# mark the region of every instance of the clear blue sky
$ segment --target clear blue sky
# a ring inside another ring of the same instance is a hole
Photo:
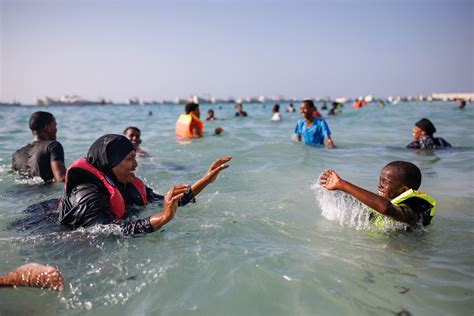
[[[474,0],[446,0],[296,1],[159,1],[0,0],[1,100],[32,102],[38,97],[47,95],[57,97],[66,94],[77,94],[89,98],[106,97],[118,102],[135,96],[144,99],[187,97],[193,94],[209,94],[217,97],[274,96],[280,95],[292,97],[373,95],[383,97],[391,95],[428,95],[434,92],[473,92]]]

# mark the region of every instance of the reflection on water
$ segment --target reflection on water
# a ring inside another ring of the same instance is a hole
[[[122,237],[117,228],[100,226],[71,232],[54,224],[54,213],[47,212],[64,189],[61,184],[44,185],[19,179],[8,167],[12,151],[31,140],[26,121],[33,109],[19,108],[0,109],[5,123],[1,135],[14,130],[0,145],[0,271],[7,271],[26,262],[38,262],[58,266],[65,280],[65,291],[59,294],[29,289],[0,289],[0,314],[81,314],[88,310],[101,315],[156,314],[242,315],[353,315],[409,313],[415,315],[470,315],[474,309],[473,238],[473,171],[474,136],[465,132],[474,118],[471,112],[445,114],[450,109],[443,103],[413,104],[372,106],[356,111],[346,107],[342,114],[328,119],[336,149],[312,148],[290,141],[298,114],[281,113],[284,120],[275,125],[270,121],[271,113],[260,106],[246,106],[249,117],[236,120],[232,107],[212,106],[218,117],[226,120],[205,123],[206,138],[183,145],[174,139],[174,122],[183,109],[175,106],[74,107],[50,107],[58,122],[58,139],[64,146],[67,165],[86,154],[89,145],[102,134],[122,131],[126,126],[135,125],[142,130],[143,145],[150,157],[140,158],[137,173],[149,186],[162,193],[175,183],[191,183],[199,178],[218,155],[233,155],[231,167],[223,172],[217,181],[199,196],[196,203],[179,209],[175,219],[160,232],[140,237]],[[437,213],[431,226],[412,232],[406,232],[395,226],[387,230],[375,230],[369,226],[367,208],[346,194],[321,189],[315,182],[322,171],[331,168],[361,187],[375,190],[381,168],[392,160],[410,160],[420,167],[423,175],[422,189],[438,200]],[[404,149],[410,140],[412,124],[423,116],[427,116],[439,127],[438,134],[457,147],[451,150],[419,152]],[[135,212],[140,218],[158,212],[158,205],[150,205]],[[222,126],[226,132],[220,137],[209,137],[216,126]],[[51,200],[39,205],[36,213],[24,212],[30,205]],[[205,112],[211,106],[203,105],[201,111]]]

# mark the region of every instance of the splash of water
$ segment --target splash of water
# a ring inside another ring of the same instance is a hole
[[[356,229],[381,230],[386,231],[401,230],[405,230],[407,226],[404,223],[398,222],[388,217],[384,219],[385,223],[384,227],[376,227],[369,222],[370,212],[368,207],[347,193],[340,191],[332,191],[325,189],[319,185],[319,181],[317,181],[311,185],[311,188],[314,192],[316,200],[322,211],[322,215],[329,220],[338,222],[342,226],[356,227]]]
[[[314,182],[311,187],[314,192],[316,200],[322,211],[322,215],[329,220],[338,222],[342,226],[356,227],[356,229],[365,229],[370,228],[369,221],[370,212],[366,206],[351,196],[341,191],[330,191],[325,189],[319,185],[318,181]]]

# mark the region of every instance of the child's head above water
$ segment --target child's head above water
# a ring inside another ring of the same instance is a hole
[[[135,149],[139,149],[138,148],[142,141],[141,140],[141,132],[139,128],[133,126],[129,126],[131,127],[127,127],[123,132],[123,135],[127,137],[132,143]]]
[[[393,161],[386,165],[381,171],[378,187],[378,195],[382,196],[389,199],[392,199],[404,192],[410,189],[416,190],[420,187],[422,178],[420,169],[412,163],[404,161]]]

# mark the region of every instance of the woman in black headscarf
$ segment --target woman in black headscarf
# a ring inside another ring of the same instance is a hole
[[[228,167],[225,163],[231,160],[231,157],[221,157],[212,164],[205,176],[191,186],[179,185],[173,186],[164,196],[158,195],[144,185],[142,181],[135,177],[133,173],[138,165],[135,158],[136,152],[131,142],[125,137],[121,135],[108,134],[101,137],[94,142],[90,148],[86,158],[79,159],[68,168],[65,183],[65,192],[58,205],[60,223],[74,228],[90,226],[96,224],[118,224],[125,235],[141,234],[155,231],[173,218],[178,207],[194,201],[194,197],[213,181],[222,170]],[[162,212],[147,218],[127,221],[127,206],[137,205],[142,206],[149,202],[157,202],[163,206]]]
[[[440,137],[439,138],[432,136],[436,131],[436,129],[432,122],[426,118],[422,118],[422,119],[415,123],[412,133],[414,140],[406,146],[407,148],[414,149],[437,149],[448,148],[453,147],[447,141]]]

